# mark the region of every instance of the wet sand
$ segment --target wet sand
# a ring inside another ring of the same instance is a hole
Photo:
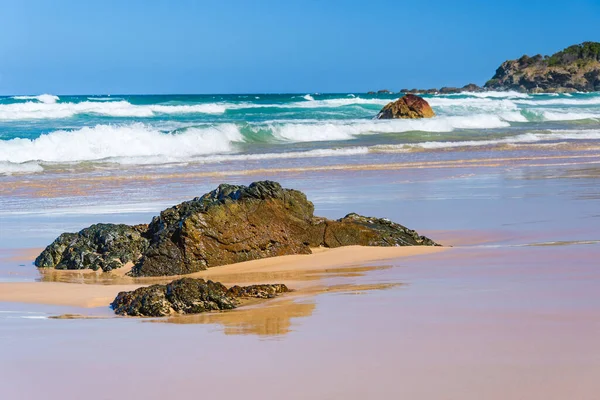
[[[174,182],[194,182],[200,179],[216,183],[233,179],[258,180],[258,177],[273,179],[273,176],[314,173],[321,173],[327,175],[338,172],[359,174],[368,171],[382,172],[395,171],[436,170],[440,169],[463,170],[500,167],[521,168],[579,166],[591,169],[600,163],[600,156],[594,147],[588,152],[563,154],[559,155],[534,155],[526,157],[496,157],[435,161],[428,161],[393,163],[394,162],[367,164],[340,164],[321,166],[284,167],[278,166],[241,170],[223,170],[207,171],[203,168],[193,171],[194,165],[178,173],[160,168],[149,173],[147,171],[127,170],[108,175],[94,176],[83,175],[65,176],[59,174],[55,177],[51,174],[40,179],[36,178],[29,180],[14,180],[0,181],[0,189],[8,195],[47,198],[62,196],[83,197],[97,192],[128,190],[130,186],[146,187],[157,185],[167,185]]]
[[[337,268],[342,258],[331,251],[284,261],[270,259],[243,271],[219,267],[199,275],[231,284],[264,281],[293,282],[296,292],[229,312],[159,319],[118,318],[52,319],[48,316],[72,313],[90,316],[111,316],[107,306],[93,307],[95,301],[105,304],[118,286],[138,286],[158,281],[133,281],[126,277],[76,273],[46,273],[40,282],[24,282],[28,288],[83,288],[79,304],[89,308],[74,308],[71,293],[62,305],[0,302],[0,397],[20,399],[67,398],[106,399],[118,398],[177,399],[214,398],[358,399],[541,400],[597,400],[600,389],[600,299],[598,183],[597,160],[585,157],[577,159],[489,160],[456,169],[444,163],[429,168],[347,169],[321,171],[259,172],[249,178],[229,176],[228,182],[248,184],[249,180],[270,178],[306,192],[320,215],[336,219],[350,211],[391,218],[454,248],[407,257],[344,258],[345,266]],[[0,242],[35,247],[46,245],[62,231],[75,231],[96,221],[134,223],[147,222],[164,204],[143,204],[158,199],[168,205],[202,194],[224,178],[206,178],[182,170],[150,187],[150,180],[123,179],[123,186],[113,185],[110,176],[91,183],[88,191],[72,191],[82,180],[62,183],[50,178],[38,188],[26,183],[6,191],[32,204],[33,214],[0,214],[0,223],[11,230]],[[130,208],[148,213],[127,214],[124,207],[113,202],[126,198],[138,202]],[[112,291],[90,300],[88,289]],[[302,261],[304,257],[322,258],[319,265]],[[8,283],[0,285],[0,296],[10,287]],[[122,188],[134,188],[125,196],[119,196]]]
[[[126,318],[70,320],[15,320],[14,328],[19,330],[19,338],[0,342],[4,361],[0,366],[3,393],[14,398],[42,398],[50,392],[68,397],[100,399],[122,397],[159,399],[177,393],[178,398],[191,399],[199,396],[258,399],[270,397],[271,392],[289,399],[337,399],[388,398],[474,400],[486,399],[595,400],[600,390],[600,356],[596,350],[600,333],[600,301],[596,289],[600,276],[595,261],[600,255],[600,245],[564,245],[545,247],[471,247],[389,261],[391,269],[372,270],[362,277],[346,278],[349,285],[367,284],[386,280],[406,283],[386,290],[343,290],[311,296],[281,297],[260,305],[225,313],[156,320]],[[63,372],[55,370],[57,360],[70,367],[67,387]],[[127,373],[126,378],[114,373],[116,368]]]
[[[327,271],[381,260],[437,253],[445,250],[445,248],[420,246],[408,247],[371,247],[350,246],[334,249],[314,249],[312,255],[296,255],[276,257],[239,263],[217,267],[204,271],[187,275],[188,277],[203,278],[221,282],[227,285],[261,283],[284,283],[296,290],[310,287],[311,276]],[[137,279],[124,276],[125,269],[108,274],[92,272],[50,270],[42,272],[42,282],[10,282],[0,283],[0,302],[16,302],[83,307],[97,307],[108,306],[120,291],[129,291],[148,284],[171,281],[178,277],[145,278]],[[340,274],[349,273],[348,269],[341,269]]]

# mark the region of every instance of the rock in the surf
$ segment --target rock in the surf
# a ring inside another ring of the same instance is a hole
[[[201,279],[182,278],[165,285],[159,284],[140,288],[133,291],[119,293],[111,305],[117,315],[158,317],[176,314],[194,314],[212,311],[227,310],[235,308],[239,305],[242,298],[259,298],[266,299],[290,291],[284,284],[270,284],[255,285],[244,287],[234,286],[229,289],[220,283]]]
[[[128,233],[127,240],[113,240],[114,248],[106,241],[88,239],[87,231],[96,229],[97,224],[77,234],[63,234],[38,257],[37,266],[70,269],[86,268],[110,270],[133,260],[135,264],[129,274],[135,276],[159,276],[187,274],[221,265],[275,256],[297,254],[310,254],[313,246],[335,247],[351,245],[376,246],[387,246],[438,245],[430,239],[419,235],[414,231],[388,220],[350,214],[340,220],[331,220],[314,216],[314,206],[303,193],[295,190],[282,188],[278,182],[260,181],[247,186],[222,184],[216,189],[202,196],[162,211],[144,230],[138,227],[114,226]]]
[[[378,119],[409,119],[430,118],[436,115],[426,100],[418,96],[411,94],[407,94],[399,99],[384,106],[377,116]]]

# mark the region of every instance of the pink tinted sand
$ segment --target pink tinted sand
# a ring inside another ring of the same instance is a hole
[[[595,262],[600,255],[599,246],[573,246],[457,249],[387,262],[396,268],[375,270],[362,277],[347,278],[348,283],[402,282],[406,285],[378,291],[337,293],[293,300],[300,306],[260,317],[264,330],[235,330],[236,319],[212,320],[207,324],[149,324],[133,320],[67,321],[48,321],[54,329],[29,333],[28,344],[5,349],[0,373],[9,391],[25,398],[42,398],[45,393],[60,393],[72,398],[161,398],[175,396],[180,399],[206,397],[258,399],[263,398],[309,399],[422,399],[499,400],[511,399],[558,400],[596,400],[600,391],[600,301],[596,291],[600,275]],[[55,368],[56,360],[69,367],[67,388],[63,372]],[[286,328],[273,337],[269,327]],[[58,342],[66,344],[57,348],[48,344]],[[36,385],[27,384],[35,377]]]

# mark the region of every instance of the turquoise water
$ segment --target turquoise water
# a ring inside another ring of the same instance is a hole
[[[478,94],[425,96],[438,116],[432,119],[380,121],[373,119],[381,107],[400,95],[333,94],[167,95],[56,96],[51,95],[0,97],[0,174],[36,174],[64,169],[75,170],[79,167],[108,169],[143,165],[208,164],[253,160],[310,159],[310,163],[328,163],[327,158],[340,157],[347,159],[376,154],[382,155],[448,151],[478,151],[499,147],[536,149],[565,143],[578,146],[595,145],[600,139],[600,94],[527,95],[514,92],[489,92]]]

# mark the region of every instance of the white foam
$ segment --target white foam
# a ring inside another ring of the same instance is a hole
[[[290,109],[297,108],[301,109],[310,108],[336,108],[351,105],[384,105],[394,100],[376,99],[363,99],[359,97],[348,97],[344,98],[319,100],[314,100],[281,104],[264,104],[242,103],[227,105],[227,109],[240,109],[263,108],[275,108]]]
[[[315,101],[315,99],[309,94],[305,94],[307,95],[303,96],[304,99],[308,101]]]
[[[151,117],[157,114],[177,114],[194,113],[217,114],[224,113],[227,109],[226,105],[213,103],[189,105],[135,105],[123,100],[118,101],[86,101],[78,103],[47,103],[31,102],[7,104],[0,104],[0,120],[54,119],[55,118],[68,118],[80,114],[90,114],[119,117]]]
[[[22,164],[29,162],[51,162],[58,163],[103,160],[118,157],[152,157],[159,156],[167,159],[171,158],[175,160],[199,155],[231,151],[231,142],[240,142],[244,139],[235,124],[225,124],[203,128],[189,128],[178,134],[164,133],[140,123],[128,125],[99,125],[71,131],[55,131],[32,140],[19,138],[0,142],[0,163]]]
[[[535,143],[538,142],[549,142],[563,140],[600,140],[600,130],[556,130],[549,133],[527,133],[505,138],[484,140],[460,141],[432,141],[419,143],[392,145],[380,145],[371,147],[373,151],[386,152],[402,152],[417,149],[444,149],[466,147],[482,147],[506,144]]]
[[[513,101],[518,104],[530,105],[537,106],[560,105],[577,105],[581,106],[592,105],[600,105],[600,96],[587,96],[584,98],[581,97],[575,98],[572,96],[568,98],[537,99],[531,100],[526,100],[518,99]]]
[[[358,97],[350,97],[348,98],[329,99],[323,100],[317,100],[310,102],[294,103],[282,105],[285,108],[324,108],[333,107],[333,108],[351,105],[359,105],[363,104],[368,105],[385,105],[394,100],[378,99],[365,99]]]
[[[103,160],[124,165],[155,165],[181,163],[187,164],[191,162],[205,164],[228,162],[234,162],[255,161],[285,159],[319,158],[326,157],[339,157],[363,155],[369,153],[369,147],[349,147],[347,148],[319,149],[305,151],[274,153],[236,154],[211,155],[203,156],[184,156],[160,155],[148,157],[129,156],[123,157],[113,157],[108,160]],[[28,173],[41,172],[43,169],[41,165],[37,163],[32,163],[39,169],[33,170],[29,170],[13,171],[13,173]],[[1,163],[0,161],[0,174],[11,174],[3,168],[8,164],[10,169],[10,163]],[[93,213],[99,212],[96,209]]]
[[[561,140],[595,140],[600,139],[600,129],[579,130],[573,129],[566,129],[564,130],[550,130],[551,134],[547,134],[546,136],[550,136],[557,139]]]
[[[116,97],[87,97],[88,100],[93,101],[116,101],[123,100],[122,98]]]
[[[528,122],[527,118],[519,111],[514,111],[510,112],[501,112],[499,115],[502,120],[512,122]]]
[[[228,108],[225,104],[209,103],[205,104],[187,105],[152,105],[146,106],[152,111],[157,113],[172,114],[191,114],[195,113],[218,114],[224,113]],[[142,106],[135,106],[138,107],[144,107]]]
[[[479,113],[487,113],[496,115],[505,121],[518,122],[529,122],[522,112],[535,115],[537,121],[565,121],[589,119],[600,119],[600,110],[581,108],[543,108],[543,106],[572,105],[587,106],[600,104],[600,97],[595,97],[583,99],[571,99],[565,98],[537,100],[483,98],[473,97],[464,98],[448,97],[433,97],[427,99],[430,105],[441,115],[458,115],[467,116]],[[523,108],[523,106],[533,106],[530,108]]]
[[[600,119],[600,113],[571,112],[559,111],[541,111],[542,116],[544,120],[549,121],[570,121],[590,119]]]
[[[437,107],[439,110],[452,115],[468,115],[479,112],[494,113],[517,111],[519,109],[517,105],[513,100],[505,99],[481,98],[473,97],[465,98],[443,97],[433,97],[426,99],[432,107]]]
[[[358,120],[334,121],[314,123],[300,123],[270,124],[269,128],[275,137],[281,140],[297,142],[348,140],[360,135],[384,133],[399,133],[413,131],[438,132],[450,132],[456,129],[484,129],[506,127],[511,124],[494,115],[479,114],[468,117],[456,116],[416,120]]]
[[[9,175],[16,174],[33,173],[42,172],[44,168],[36,162],[16,163],[9,162],[5,161],[0,161],[0,174]]]
[[[554,130],[547,133],[527,133],[514,136],[495,139],[452,141],[433,141],[417,143],[391,145],[359,146],[339,148],[329,148],[290,152],[235,154],[229,152],[232,143],[244,140],[235,125],[227,124],[204,128],[189,128],[179,134],[167,134],[156,131],[141,124],[135,124],[124,127],[117,127],[102,125],[77,131],[59,131],[32,141],[12,139],[8,148],[0,142],[0,158],[10,154],[13,161],[0,161],[0,174],[41,172],[44,165],[72,163],[87,161],[128,165],[158,165],[163,164],[236,162],[304,158],[357,156],[375,152],[395,152],[400,153],[418,150],[434,150],[467,147],[471,148],[503,145],[545,142],[555,144],[565,140],[600,140],[600,130]],[[33,160],[20,163],[25,157]],[[340,135],[340,131],[334,131],[335,135]],[[295,131],[301,135],[307,132]]]
[[[370,148],[363,146],[359,146],[357,147],[338,148],[328,149],[319,149],[303,151],[276,153],[248,154],[214,155],[203,157],[194,161],[206,163],[210,163],[232,161],[255,161],[264,160],[285,159],[308,158],[342,156],[353,156],[357,155],[368,154]]]
[[[49,94],[40,94],[42,95],[32,96],[13,96],[12,98],[16,100],[36,100],[42,103],[48,104],[52,104],[55,103],[61,99],[57,96]]]

